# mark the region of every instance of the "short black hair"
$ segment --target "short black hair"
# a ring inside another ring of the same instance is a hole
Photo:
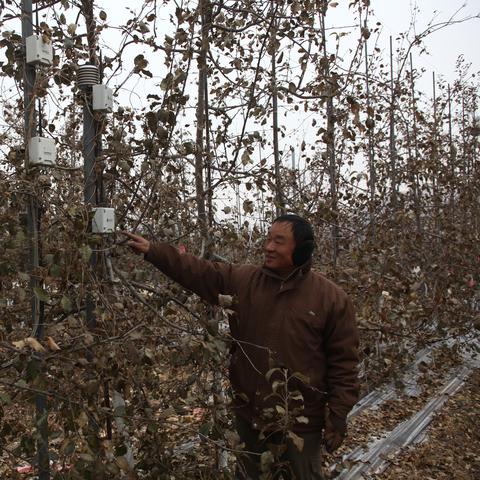
[[[315,243],[313,227],[308,221],[296,214],[283,214],[275,219],[273,223],[282,222],[287,222],[291,224],[296,247],[293,253],[293,261],[296,266],[302,265],[311,259],[315,247]]]
[[[295,241],[298,246],[306,240],[314,240],[314,232],[311,224],[306,220],[298,215],[294,214],[283,214],[275,219],[273,223],[282,222],[287,222],[291,224]]]

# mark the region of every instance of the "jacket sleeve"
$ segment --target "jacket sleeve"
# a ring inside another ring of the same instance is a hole
[[[228,292],[231,276],[232,265],[207,261],[189,254],[182,254],[174,247],[166,243],[152,243],[149,250],[145,255],[144,259],[151,263],[166,275],[187,289],[197,294],[206,301],[212,304],[218,304],[218,295]]]
[[[354,309],[351,301],[342,290],[342,295],[338,295],[336,301],[327,321],[325,333],[325,347],[327,366],[328,404],[329,409],[334,415],[345,419],[352,408],[358,400],[359,393],[358,368],[359,358],[358,354],[359,336],[356,324]]]

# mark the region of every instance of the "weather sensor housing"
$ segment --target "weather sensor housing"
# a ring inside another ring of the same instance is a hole
[[[48,66],[52,64],[53,58],[53,51],[51,42],[44,42],[42,36],[36,35],[32,35],[26,38],[26,62],[29,64],[47,65]]]
[[[100,83],[100,79],[99,68],[95,65],[87,64],[82,65],[78,66],[77,71],[77,85],[82,89],[88,90],[93,86]]]
[[[93,209],[94,212],[94,216],[92,220],[92,233],[97,233],[102,234],[113,233],[115,228],[115,216],[113,208],[101,207],[97,207]]]
[[[113,108],[113,93],[112,89],[107,86],[102,84],[92,85],[92,109],[95,111],[109,112],[108,113],[112,112]]]
[[[47,138],[37,136],[31,138],[29,142],[29,162],[30,166],[56,166],[56,148],[54,140]]]

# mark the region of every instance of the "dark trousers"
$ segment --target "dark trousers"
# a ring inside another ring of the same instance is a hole
[[[258,480],[261,474],[260,463],[260,457],[262,453],[269,450],[267,444],[279,445],[286,443],[286,450],[281,456],[274,469],[273,479],[296,480],[324,480],[322,471],[321,462],[322,432],[307,433],[299,435],[305,442],[301,452],[288,437],[284,443],[281,433],[276,433],[269,436],[264,440],[258,440],[259,431],[254,429],[247,421],[237,415],[236,420],[236,428],[241,440],[245,444],[244,451],[252,453],[245,453],[240,456],[236,479]]]

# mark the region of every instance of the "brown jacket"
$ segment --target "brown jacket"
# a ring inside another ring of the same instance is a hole
[[[279,395],[285,392],[281,381],[286,377],[278,370],[271,371],[272,367],[285,368],[290,379],[288,385],[291,401],[288,408],[298,407],[291,415],[307,417],[308,423],[301,419],[288,428],[298,432],[317,431],[324,425],[325,405],[338,417],[345,418],[358,399],[357,363],[358,336],[352,303],[343,290],[321,275],[311,271],[309,263],[297,269],[285,280],[266,268],[250,265],[236,265],[211,262],[186,254],[180,254],[172,245],[152,244],[145,258],[167,275],[211,304],[218,304],[218,294],[232,295],[234,299],[234,314],[230,316],[230,330],[234,341],[230,366],[230,378],[238,414],[260,425],[267,423],[262,418],[266,408],[272,408],[283,415],[285,403],[272,394],[272,386]]]

